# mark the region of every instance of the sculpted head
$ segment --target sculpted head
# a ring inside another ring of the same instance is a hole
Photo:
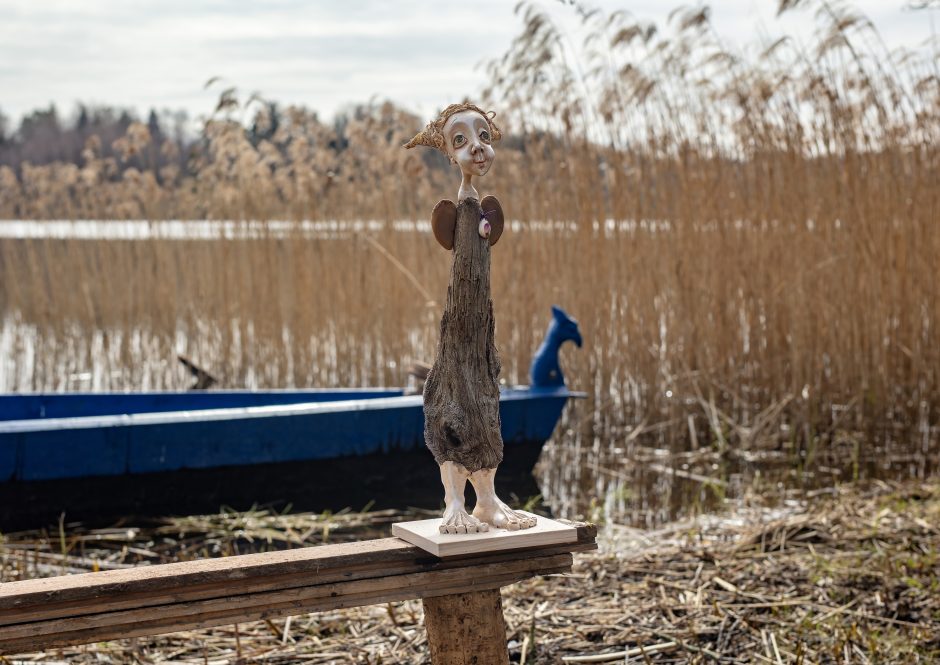
[[[470,196],[478,197],[470,182],[471,177],[485,175],[489,170],[495,158],[495,153],[492,143],[501,139],[501,132],[493,121],[495,113],[484,111],[474,104],[466,103],[454,104],[444,109],[441,114],[406,144],[404,148],[410,148],[420,145],[436,148],[448,156],[451,161],[459,166],[463,175],[463,179],[459,194],[459,200]]]
[[[490,120],[479,112],[472,110],[464,110],[449,116],[443,125],[446,151],[451,160],[459,166],[463,174],[481,176],[486,174],[491,166],[495,157],[495,152],[491,144],[493,139]]]

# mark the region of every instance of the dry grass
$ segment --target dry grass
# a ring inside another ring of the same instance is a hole
[[[521,582],[503,591],[512,660],[533,665],[564,662],[600,662],[921,663],[940,659],[940,590],[936,574],[940,537],[940,486],[935,483],[842,487],[831,497],[782,510],[765,508],[758,496],[732,505],[733,516],[700,518],[646,531],[611,525],[603,532],[600,552],[576,556],[575,573]],[[0,581],[233,554],[380,535],[399,515],[388,513],[325,515],[279,515],[255,511],[167,520],[151,526],[128,525],[89,531],[78,525],[64,525],[59,531],[10,534],[0,546]],[[410,601],[160,636],[53,650],[35,658],[73,663],[298,663],[426,663],[427,655],[421,603]]]
[[[677,450],[706,446],[721,456],[774,449],[799,466],[811,465],[820,450],[872,454],[895,441],[920,459],[911,472],[922,476],[940,437],[940,282],[937,278],[940,207],[940,86],[935,61],[920,54],[887,54],[865,20],[825,2],[809,3],[818,9],[819,42],[803,50],[784,40],[749,58],[725,50],[700,12],[678,12],[667,35],[617,15],[585,14],[586,49],[575,48],[542,15],[523,6],[524,29],[506,57],[491,65],[491,106],[501,108],[507,135],[485,189],[499,195],[514,224],[495,251],[492,278],[505,380],[521,383],[553,302],[579,317],[587,347],[564,355],[570,382],[593,398],[571,422],[570,451],[555,454],[573,474],[607,450],[640,444]],[[254,113],[253,101],[240,107],[229,97],[210,122],[186,173],[127,170],[88,151],[87,163],[0,171],[0,216],[31,218],[378,220],[377,226],[280,235],[263,223],[257,239],[110,241],[0,240],[0,309],[7,318],[2,388],[24,390],[179,388],[185,383],[172,358],[180,351],[208,366],[228,387],[402,384],[404,365],[431,357],[449,260],[425,231],[402,230],[393,220],[423,219],[439,197],[453,195],[457,180],[438,156],[399,149],[422,121],[385,103],[362,112],[340,131],[295,108],[269,137],[253,143],[239,120]],[[130,158],[149,141],[144,126],[133,126],[119,147]],[[88,371],[91,383],[73,380]]]

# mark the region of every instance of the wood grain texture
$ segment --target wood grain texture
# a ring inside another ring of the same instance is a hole
[[[503,615],[500,590],[492,589],[424,599],[425,623],[433,665],[508,665],[509,661],[505,620]]]
[[[500,427],[498,376],[500,372],[500,363],[495,344],[495,323],[490,287],[490,243],[481,237],[478,230],[483,211],[477,199],[467,198],[458,204],[454,243],[454,256],[445,305],[440,324],[440,337],[435,360],[426,382],[424,391],[425,441],[438,464],[450,461],[461,465],[471,472],[497,467],[502,460],[503,448]]]
[[[209,627],[253,620],[278,618],[309,612],[497,588],[532,576],[570,570],[571,552],[596,548],[594,526],[578,525],[578,542],[494,554],[441,560],[395,538],[283,551],[0,584],[0,654],[11,654],[75,644]]]
[[[536,575],[571,570],[571,554],[558,554],[526,561],[452,570],[298,588],[255,594],[234,594],[208,600],[175,603],[131,610],[107,611],[107,604],[98,604],[97,613],[0,627],[0,653],[9,654],[74,644],[203,628],[255,620],[272,619],[306,613],[458,593],[469,590],[498,588]]]

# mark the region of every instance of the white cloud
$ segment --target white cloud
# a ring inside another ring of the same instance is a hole
[[[503,54],[521,25],[510,0],[482,0],[473,4],[411,0],[315,3],[298,0],[82,0],[0,0],[0,110],[14,117],[53,101],[66,112],[79,100],[132,107],[142,114],[149,108],[186,108],[193,116],[210,112],[217,93],[201,89],[207,79],[218,74],[246,93],[256,90],[279,102],[305,104],[327,116],[347,103],[365,101],[374,95],[391,98],[425,114],[458,97],[476,94],[486,78],[477,63]],[[794,13],[779,21],[774,18],[776,0],[717,0],[712,2],[715,28],[731,43],[749,41],[763,33],[770,39],[786,30],[810,36],[814,24],[811,13]],[[857,3],[875,22],[889,46],[916,45],[931,35],[927,13],[901,12],[904,0],[863,0]],[[635,17],[663,22],[673,2],[601,0],[598,4],[608,10],[628,5]],[[571,9],[557,0],[546,0],[542,3],[565,27],[578,24]]]

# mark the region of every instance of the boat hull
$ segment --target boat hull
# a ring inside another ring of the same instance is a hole
[[[139,403],[120,403],[120,409],[165,409],[116,414],[105,413],[109,400],[72,395],[65,402],[45,395],[45,405],[37,405],[39,396],[0,397],[9,401],[1,414],[28,417],[0,421],[0,531],[56,520],[63,511],[68,520],[106,520],[117,516],[217,511],[223,504],[240,510],[263,504],[302,510],[361,508],[366,505],[436,507],[441,503],[438,469],[423,443],[422,397],[397,395],[388,391],[306,393],[306,397],[326,397],[315,402],[297,402],[298,394],[282,390],[273,396],[268,393],[232,393],[196,403],[207,394],[165,393],[130,397]],[[503,490],[522,497],[538,493],[530,473],[568,398],[576,396],[565,389],[508,389],[501,395],[501,420],[505,451],[498,478]]]
[[[81,521],[90,526],[104,526],[122,518],[212,513],[224,508],[244,511],[258,506],[281,510],[312,512],[410,507],[440,509],[443,495],[438,467],[426,447],[388,454],[378,453],[321,460],[244,465],[165,472],[22,482],[14,481],[0,485],[0,532],[55,525],[63,514],[66,522]],[[540,493],[532,473],[545,441],[522,441],[508,448],[495,480],[498,495],[523,501]],[[472,490],[468,491],[468,501],[472,502]]]

